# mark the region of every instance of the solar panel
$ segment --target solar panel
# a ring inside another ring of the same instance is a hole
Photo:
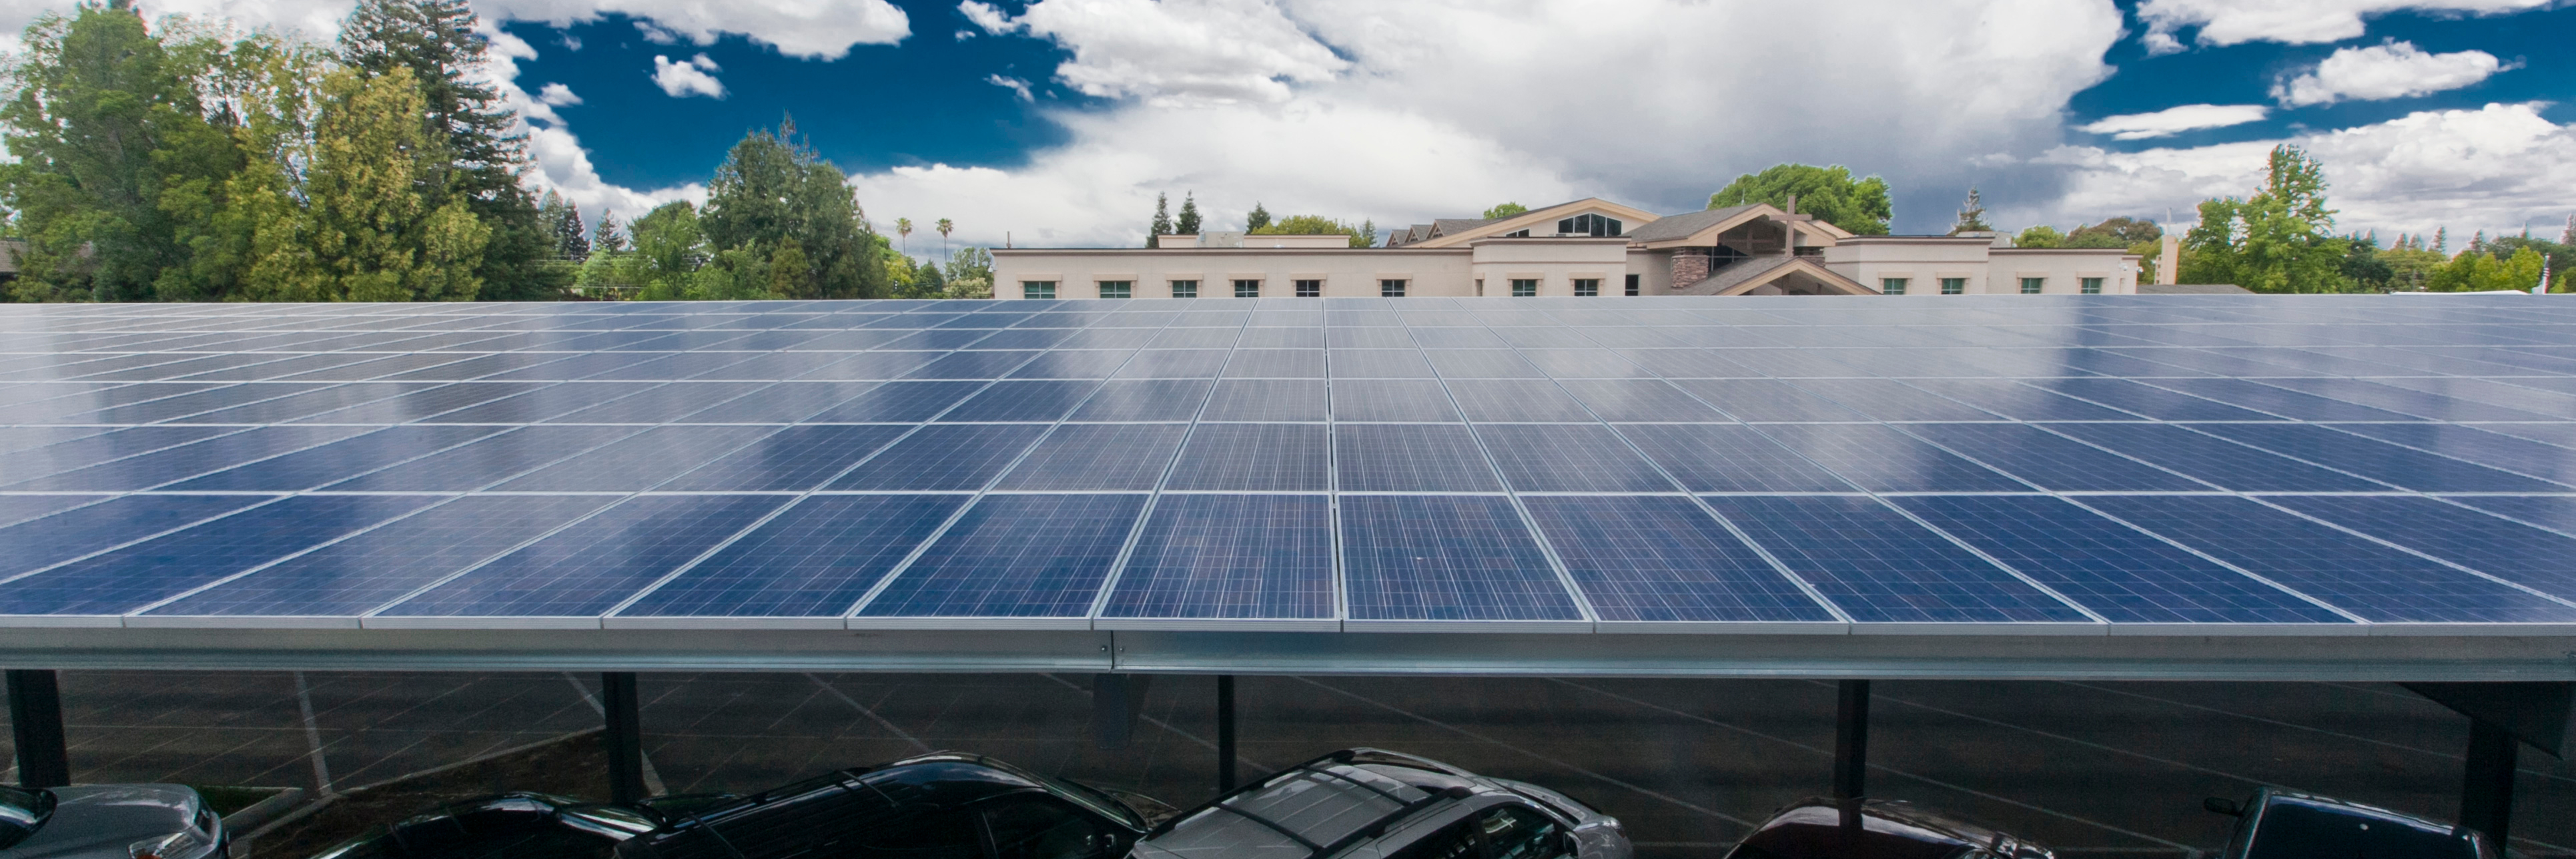
[[[2576,366],[2576,316],[2545,304],[2388,304],[2377,299],[2070,296],[2065,301],[1967,297],[1902,307],[1792,298],[761,302],[475,305],[0,305],[0,596],[1,626],[823,628],[1218,630],[1974,631],[2180,635],[2325,634],[2397,624],[2453,635],[2482,625],[2575,624]]]

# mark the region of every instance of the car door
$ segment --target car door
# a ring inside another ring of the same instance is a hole
[[[1127,846],[1123,837],[1092,815],[1050,795],[1031,794],[1004,797],[981,804],[983,817],[994,859],[1107,859],[1122,853]]]
[[[1562,824],[1537,810],[1515,804],[1505,804],[1481,812],[1473,818],[1486,845],[1487,859],[1571,859],[1574,852],[1572,842]]]

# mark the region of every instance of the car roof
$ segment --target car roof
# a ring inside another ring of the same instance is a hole
[[[1293,766],[1171,818],[1147,837],[1147,843],[1156,850],[1179,854],[1220,853],[1230,856],[1275,856],[1284,859],[1320,859],[1376,836],[1433,807],[1479,795],[1508,792],[1473,774],[1428,759],[1366,748],[1341,751]]]
[[[1861,806],[1865,846],[1859,851],[1850,851],[1839,835],[1841,807],[1837,800],[1812,796],[1786,806],[1765,821],[1741,842],[1772,856],[1789,857],[1854,855],[1880,859],[1941,859],[1981,848],[2006,856],[2036,857],[2049,855],[2046,850],[2024,839],[1903,801],[1866,799]]]

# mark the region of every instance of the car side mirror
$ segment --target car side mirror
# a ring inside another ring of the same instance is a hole
[[[2236,817],[2242,817],[2247,810],[2238,803],[2229,799],[2217,797],[2204,798],[2202,805],[2205,811]]]

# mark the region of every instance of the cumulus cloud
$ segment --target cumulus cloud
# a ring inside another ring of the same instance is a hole
[[[1027,81],[1018,78],[1005,76],[998,74],[988,74],[986,81],[991,84],[1013,90],[1019,99],[1025,102],[1033,102],[1034,98],[1031,84]]]
[[[726,91],[722,83],[708,73],[720,70],[718,65],[705,54],[701,53],[688,61],[675,62],[662,55],[655,55],[653,80],[667,95],[677,98],[698,95],[719,99],[726,97]]]
[[[583,104],[583,100],[565,85],[560,83],[549,83],[544,86],[535,99],[547,105],[558,107]]]
[[[2403,10],[2475,14],[2503,14],[2547,7],[2554,0],[2146,0],[2137,7],[2138,17],[2149,26],[2143,38],[2152,53],[2169,53],[2184,49],[2178,31],[2197,27],[2196,42],[2215,47],[2258,41],[2303,44],[2326,43],[2363,36],[2367,17]]]
[[[2180,106],[2150,113],[2111,116],[2076,128],[2086,133],[2111,135],[2118,140],[2135,140],[2165,137],[2188,131],[2224,127],[2259,121],[2269,115],[2269,108],[2259,105],[2223,105],[2198,104]]]
[[[1048,39],[1071,55],[1053,73],[1067,89],[1119,99],[1107,109],[1049,111],[1071,139],[1007,171],[934,166],[856,176],[852,182],[875,217],[956,218],[960,241],[999,244],[1007,228],[1019,243],[1131,245],[1156,191],[1193,192],[1212,223],[1233,222],[1257,201],[1274,213],[1307,211],[1387,226],[1477,212],[1504,199],[1536,204],[1595,194],[1668,211],[1701,208],[1708,194],[1736,175],[1787,160],[1845,165],[1965,192],[1976,154],[2038,151],[2059,141],[2066,98],[2108,76],[2102,53],[2122,35],[2122,16],[2107,0],[1976,0],[1948,5],[1899,0],[1848,0],[1832,40],[1730,40],[1720,52],[1704,34],[1800,31],[1814,26],[1813,10],[1775,4],[1645,0],[1576,4],[1523,0],[1284,0],[1266,5],[1234,0],[1041,0],[1014,17],[976,1],[958,7],[982,31]]]
[[[2469,86],[2509,68],[2488,52],[2473,50],[2441,54],[2426,53],[2409,42],[2390,39],[2377,46],[2340,48],[2308,72],[2276,82],[2271,95],[2286,107],[2332,104],[2344,100],[2381,100],[2419,96]]]
[[[2544,103],[2491,104],[2479,109],[2424,111],[2381,123],[2284,139],[2122,153],[2091,147],[2062,147],[2040,160],[2069,171],[2068,193],[2054,204],[2060,214],[2080,217],[2173,210],[2184,220],[2202,198],[2248,195],[2261,181],[2267,152],[2280,142],[2300,146],[2322,162],[2342,229],[2414,233],[2448,225],[2453,232],[2516,229],[2529,218],[2563,218],[2567,204],[2565,189],[2576,185],[2576,127],[2554,124],[2540,114]]]
[[[474,0],[476,9],[488,17],[544,22],[559,27],[618,13],[654,24],[645,33],[675,41],[684,38],[700,46],[712,44],[724,33],[739,34],[794,57],[838,59],[858,44],[895,44],[910,35],[908,15],[886,0],[727,0],[711,3],[704,0]]]

